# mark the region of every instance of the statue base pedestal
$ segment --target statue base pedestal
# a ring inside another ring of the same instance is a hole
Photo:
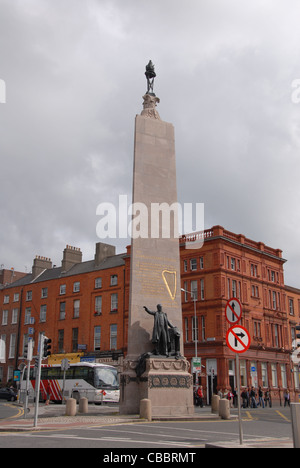
[[[121,387],[120,414],[139,414],[140,410],[140,400],[147,398],[151,400],[152,410],[152,418],[166,416],[175,416],[179,417],[190,416],[194,414],[193,395],[193,376],[188,372],[189,366],[188,362],[185,358],[177,359],[152,356],[146,359],[146,371],[138,378],[135,369],[137,361],[126,359],[125,364],[124,371],[121,375]]]

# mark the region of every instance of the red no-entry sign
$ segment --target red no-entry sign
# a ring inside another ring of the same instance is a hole
[[[242,314],[242,306],[240,302],[237,298],[231,298],[227,303],[225,307],[225,315],[227,322],[231,324],[232,325],[236,324],[241,320]]]
[[[247,329],[239,325],[236,325],[229,329],[226,336],[226,341],[228,346],[233,352],[238,353],[243,353],[247,351],[250,346],[251,341],[250,336],[250,335]]]

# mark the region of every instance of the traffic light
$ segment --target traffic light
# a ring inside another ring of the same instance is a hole
[[[29,340],[26,345],[25,343],[24,350],[24,359],[30,361],[32,360],[33,350],[33,344],[32,340]]]
[[[44,360],[45,359],[49,356],[51,355],[51,346],[52,340],[46,337],[44,337],[43,352],[42,356]]]

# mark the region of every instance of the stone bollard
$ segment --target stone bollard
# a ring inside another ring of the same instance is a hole
[[[86,414],[88,413],[88,398],[82,397],[79,402],[79,413]]]
[[[70,398],[67,400],[66,407],[66,415],[69,416],[75,416],[76,414],[76,399],[72,398]]]
[[[220,399],[219,406],[219,415],[222,419],[226,420],[230,419],[230,401],[227,399]]]
[[[293,435],[293,442],[294,448],[300,448],[300,403],[292,403],[290,404],[291,412],[292,425]]]
[[[219,412],[219,406],[220,396],[216,395],[213,395],[212,397],[211,412],[214,413],[218,414]]]
[[[149,399],[142,399],[140,402],[140,418],[147,419],[148,421],[152,421],[152,409],[151,400]]]

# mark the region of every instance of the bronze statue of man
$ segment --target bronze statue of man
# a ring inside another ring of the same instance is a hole
[[[159,355],[165,356],[169,356],[170,342],[170,338],[169,327],[173,329],[175,328],[169,321],[166,313],[162,311],[162,306],[158,303],[156,311],[150,311],[145,305],[144,307],[145,311],[149,314],[154,316],[154,324],[152,338],[152,343],[155,344],[155,350],[154,354]]]

